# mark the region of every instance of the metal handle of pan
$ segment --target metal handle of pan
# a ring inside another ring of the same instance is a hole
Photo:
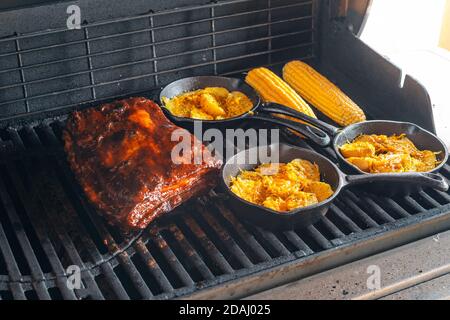
[[[346,186],[351,186],[376,182],[383,182],[387,183],[392,182],[419,185],[425,187],[432,188],[444,192],[448,191],[449,187],[448,183],[444,177],[438,174],[432,173],[419,173],[413,172],[411,173],[396,173],[376,174],[356,175],[352,175],[346,176]]]
[[[308,123],[313,125],[318,128],[322,129],[324,131],[333,138],[337,135],[340,129],[325,122],[318,119],[313,118],[305,114],[288,107],[279,104],[273,103],[265,103],[260,106],[259,110],[260,112],[281,114],[291,116],[297,119],[302,120]]]
[[[322,130],[318,128],[312,127],[306,124],[297,122],[291,120],[273,116],[270,114],[263,114],[259,113],[251,116],[251,119],[266,121],[272,123],[283,126],[298,132],[308,138],[312,141],[318,145],[323,147],[327,146],[332,142],[328,134]]]

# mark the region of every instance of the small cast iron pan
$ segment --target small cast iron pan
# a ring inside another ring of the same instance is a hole
[[[444,142],[435,135],[415,124],[411,123],[382,120],[367,121],[351,125],[345,128],[340,129],[322,121],[300,113],[297,117],[325,131],[332,139],[332,146],[338,158],[339,163],[346,172],[368,175],[377,175],[365,172],[347,161],[340,152],[340,147],[345,144],[352,141],[360,135],[372,135],[370,134],[383,135],[406,134],[409,139],[421,150],[430,150],[434,152],[438,152],[437,159],[440,163],[436,168],[422,175],[417,177],[416,184],[406,184],[400,181],[393,181],[387,184],[382,182],[374,183],[367,187],[364,187],[365,191],[372,192],[387,196],[406,195],[417,192],[426,187],[432,188],[443,191],[448,191],[448,185],[445,179],[441,176],[433,174],[439,172],[448,159],[448,150]],[[289,141],[294,144],[298,138],[287,131],[284,132]]]
[[[215,76],[199,76],[181,79],[171,83],[164,88],[160,93],[160,103],[168,118],[178,125],[191,131],[194,126],[194,122],[202,122],[202,129],[216,128],[221,129],[238,128],[241,123],[245,121],[259,120],[268,122],[288,128],[296,131],[308,138],[316,144],[320,146],[326,146],[330,144],[331,139],[323,130],[290,120],[274,116],[270,114],[276,112],[276,113],[290,116],[297,118],[300,113],[290,108],[280,105],[271,103],[263,104],[255,90],[248,85],[241,79]],[[172,114],[164,105],[162,98],[165,97],[169,99],[173,98],[187,92],[198,90],[208,87],[220,87],[225,88],[230,91],[238,91],[243,93],[253,102],[253,107],[250,112],[244,114],[237,117],[221,120],[200,120],[189,118],[178,117]]]
[[[312,206],[297,209],[288,213],[281,213],[246,201],[234,194],[230,189],[231,177],[235,177],[243,170],[253,170],[257,165],[249,163],[248,159],[260,159],[260,148],[256,147],[240,152],[226,162],[223,168],[221,180],[222,186],[229,196],[230,202],[235,214],[252,223],[271,230],[290,230],[297,228],[305,227],[315,223],[326,214],[330,206],[334,200],[340,193],[342,189],[352,186],[361,185],[368,185],[376,183],[381,183],[385,184],[398,183],[405,185],[414,185],[423,182],[425,177],[439,179],[436,174],[424,173],[415,173],[363,175],[346,175],[339,170],[330,160],[315,152],[286,144],[273,144],[268,147],[270,155],[279,151],[279,163],[287,163],[295,159],[303,159],[319,165],[321,176],[321,181],[329,183],[334,191],[333,196],[322,202]],[[447,186],[443,180],[442,187]]]

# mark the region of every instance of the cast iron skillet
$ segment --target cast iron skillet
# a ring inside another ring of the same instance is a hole
[[[426,181],[422,177],[429,177],[433,174],[415,173],[363,175],[346,175],[339,170],[332,162],[318,153],[297,147],[285,144],[273,144],[268,147],[270,155],[279,151],[279,163],[287,163],[295,159],[303,159],[315,163],[319,166],[321,174],[321,181],[329,183],[334,191],[334,195],[327,200],[312,206],[297,209],[288,213],[280,213],[262,206],[253,204],[242,199],[233,193],[229,188],[231,177],[237,176],[241,170],[251,170],[257,166],[257,164],[250,164],[248,159],[259,159],[260,153],[258,147],[253,148],[240,152],[226,162],[223,168],[221,180],[222,186],[230,199],[230,204],[234,210],[234,213],[246,220],[267,229],[274,230],[290,230],[301,227],[305,227],[316,222],[326,214],[334,199],[338,196],[342,189],[352,186],[368,184],[367,185],[381,182],[385,184],[398,183],[406,185],[412,185]],[[442,181],[442,189],[448,188],[446,182]],[[437,176],[435,180],[439,180]]]
[[[400,181],[392,181],[392,183],[374,183],[369,186],[364,188],[366,191],[373,192],[386,196],[405,195],[420,191],[423,187],[428,187],[444,191],[448,189],[447,183],[443,177],[436,175],[448,160],[448,150],[444,142],[435,135],[428,131],[412,123],[389,121],[385,120],[367,121],[351,125],[341,129],[333,126],[320,120],[309,117],[305,114],[299,113],[296,117],[325,131],[332,139],[332,146],[338,158],[339,163],[346,172],[368,175],[375,175],[363,171],[346,160],[340,152],[340,147],[345,144],[352,141],[359,136],[365,134],[369,135],[372,134],[383,135],[405,134],[420,150],[430,150],[438,153],[436,158],[440,163],[436,168],[418,177],[415,184],[406,184]],[[295,144],[295,141],[299,139],[286,131],[283,131],[291,143]]]
[[[260,120],[280,125],[295,130],[308,138],[318,145],[325,146],[331,142],[330,138],[323,130],[304,124],[270,115],[275,111],[279,114],[288,115],[297,118],[299,112],[287,107],[271,103],[265,104],[261,103],[259,96],[254,90],[241,79],[215,76],[198,76],[178,80],[167,85],[160,93],[160,103],[167,116],[176,124],[187,129],[192,130],[195,122],[201,122],[203,129],[216,128],[222,129],[231,128],[236,129],[241,121],[256,120]],[[228,89],[230,91],[239,91],[245,94],[253,103],[253,107],[250,112],[237,117],[221,120],[198,120],[190,118],[184,118],[173,115],[164,105],[162,98],[165,97],[169,99],[191,91],[205,88],[208,87],[220,87]]]

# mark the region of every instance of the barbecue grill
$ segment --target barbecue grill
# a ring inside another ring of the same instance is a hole
[[[363,43],[358,37],[371,1],[294,0],[152,1],[80,0],[67,3],[44,4],[0,12],[0,299],[104,299],[240,298],[377,253],[450,228],[450,194],[433,190],[424,190],[407,197],[387,198],[350,189],[340,195],[325,218],[307,229],[273,233],[259,228],[239,219],[229,208],[226,197],[215,191],[206,196],[192,200],[144,230],[125,237],[98,217],[75,181],[67,163],[61,140],[61,134],[70,111],[123,97],[142,95],[156,100],[161,87],[179,78],[198,75],[229,75],[242,77],[242,73],[256,66],[269,66],[278,73],[284,63],[292,59],[300,59],[312,64],[336,83],[360,105],[371,118],[413,122],[434,132],[430,98],[422,86]],[[68,4],[80,7],[81,23],[79,29],[67,30]],[[74,265],[80,267],[82,282],[78,289],[66,285],[70,275],[68,268]],[[331,148],[316,150],[336,162],[336,156]],[[450,179],[450,167],[447,163],[440,173]],[[304,140],[304,148],[314,149]]]

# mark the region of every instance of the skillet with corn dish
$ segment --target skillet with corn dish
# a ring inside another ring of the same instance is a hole
[[[253,103],[244,93],[236,91],[231,92],[225,88],[217,87],[209,87],[185,93],[170,99],[163,97],[162,100],[167,109],[175,116],[185,118],[189,118],[201,120],[222,120],[237,117],[249,111],[253,108]]]
[[[241,198],[249,202],[280,212],[288,212],[298,208],[310,206],[321,202],[327,199],[333,195],[333,191],[330,185],[321,181],[319,167],[306,160],[296,159],[286,164],[263,164],[251,171],[243,171],[236,177],[232,177],[230,188],[232,192]]]
[[[405,134],[388,136],[384,135],[361,135],[352,142],[345,144],[340,147],[340,152],[348,162],[365,172],[372,173],[381,173],[422,172],[426,172],[431,171],[436,168],[439,163],[436,157],[436,152],[425,150],[419,150],[409,138]]]

